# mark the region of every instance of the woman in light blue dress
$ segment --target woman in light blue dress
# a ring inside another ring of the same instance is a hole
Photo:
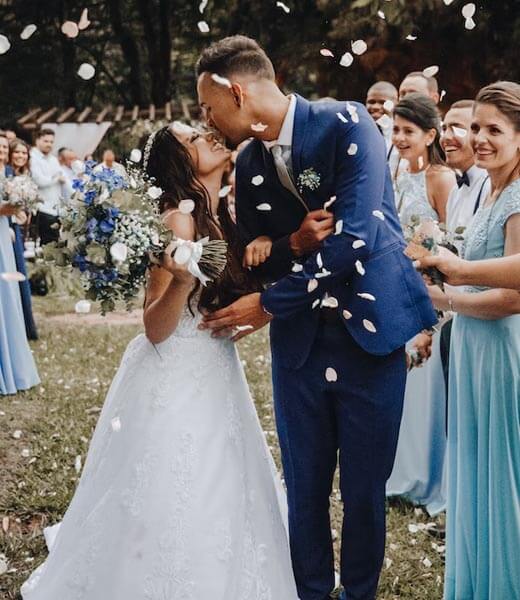
[[[447,554],[445,592],[445,600],[512,600],[520,598],[520,316],[520,294],[513,290],[468,287],[464,292],[444,294],[433,285],[430,296],[439,309],[451,308],[457,312],[453,325],[450,359],[450,394],[448,428],[448,465]],[[472,140],[478,167],[488,169],[493,190],[477,213],[467,232],[464,254],[466,259],[477,260],[520,253],[520,84],[500,82],[482,89],[477,96],[472,128]]]
[[[27,340],[18,281],[12,279],[12,275],[17,272],[9,220],[13,213],[11,208],[0,203],[0,394],[4,395],[31,388],[39,383],[39,379],[34,360]],[[3,183],[0,178],[0,200],[2,193]]]
[[[399,439],[394,467],[387,485],[387,496],[403,496],[415,504],[424,505],[429,513],[433,515],[445,509],[446,497],[444,470],[446,442],[446,431],[445,390],[439,344],[439,335],[435,334],[431,339],[427,334],[420,334],[406,346],[409,352],[431,350],[431,355],[422,367],[413,369],[408,373]],[[396,106],[394,116],[394,131],[393,142],[403,159],[407,161],[409,168],[399,173],[394,183],[399,216],[404,227],[410,224],[412,217],[416,216],[424,220],[444,221],[448,196],[456,181],[454,173],[444,165],[444,154],[439,143],[440,121],[435,104],[430,99],[418,94],[410,94]]]

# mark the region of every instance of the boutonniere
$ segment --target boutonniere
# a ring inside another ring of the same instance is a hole
[[[299,176],[297,180],[297,184],[299,192],[302,193],[304,188],[307,188],[312,191],[316,190],[319,188],[321,180],[319,174],[312,168],[305,169]]]

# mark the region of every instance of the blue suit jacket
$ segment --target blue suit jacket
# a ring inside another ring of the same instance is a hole
[[[386,355],[403,345],[421,330],[431,327],[437,320],[423,281],[403,252],[405,245],[396,210],[390,174],[387,166],[384,140],[365,108],[360,103],[332,102],[310,102],[298,96],[294,123],[292,157],[294,179],[301,182],[301,173],[311,168],[318,187],[300,186],[303,202],[285,189],[279,181],[271,155],[260,141],[254,139],[238,157],[236,206],[238,225],[244,242],[248,243],[260,235],[269,235],[274,241],[272,256],[259,270],[265,280],[275,281],[262,294],[262,304],[274,317],[271,326],[272,349],[276,359],[289,368],[300,368],[307,358],[318,327],[319,311],[315,302],[326,294],[337,299],[342,320],[355,341],[366,351],[375,355]],[[320,251],[301,259],[293,258],[289,245],[289,235],[298,228],[307,211],[319,209],[333,196],[337,198],[330,208],[334,215],[340,232],[324,240]],[[252,177],[262,174],[264,181],[259,187],[252,184]],[[292,272],[291,268],[296,260],[304,266],[300,272]],[[258,210],[256,206],[267,203],[272,210]],[[325,270],[331,274],[322,277],[315,276]]]

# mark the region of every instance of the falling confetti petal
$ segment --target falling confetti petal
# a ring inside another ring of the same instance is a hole
[[[367,245],[366,244],[363,240],[357,240],[353,242],[352,246],[354,249],[358,249],[363,247]]]
[[[385,114],[379,118],[376,122],[381,128],[385,129],[389,129],[393,124],[392,118],[389,115]]]
[[[366,52],[367,48],[367,43],[363,40],[357,40],[353,42],[352,43],[352,52],[357,55],[361,55]]]
[[[467,136],[468,132],[466,129],[453,126],[453,128],[452,128],[455,135],[457,137],[463,138]]]
[[[163,192],[162,188],[161,188],[157,186],[151,186],[147,191],[148,196],[153,200],[157,200],[162,194]]]
[[[270,211],[271,209],[271,205],[267,203],[262,203],[256,206],[256,208],[257,210],[262,211]]]
[[[261,175],[257,175],[252,178],[251,183],[256,186],[257,186],[261,185],[264,181],[264,177]]]
[[[226,78],[214,73],[211,76],[212,80],[219,84],[229,88],[233,87],[232,86],[231,82]]]
[[[432,66],[425,68],[422,72],[424,76],[428,78],[430,77],[434,77],[439,71],[439,67],[436,65],[432,65]]]
[[[247,331],[249,330],[253,330],[254,328],[253,326],[248,324],[249,325],[235,326],[234,329],[238,332]]]
[[[268,125],[259,122],[255,124],[251,124],[251,129],[256,132],[261,132],[265,131],[266,128],[267,130]]]
[[[61,29],[62,33],[68,37],[72,39],[77,37],[79,33],[79,29],[78,25],[74,22],[70,21],[65,21],[62,26]]]
[[[443,0],[445,5],[448,6],[452,4],[454,0]]]
[[[431,568],[432,564],[432,563],[426,556],[422,562],[423,565],[427,568]]]
[[[5,273],[1,273],[0,277],[5,281],[12,282],[21,282],[26,280],[26,276],[23,274],[19,272],[3,272]]]
[[[338,377],[336,372],[334,368],[330,367],[329,366],[326,370],[325,375],[327,382],[336,382]]]
[[[296,273],[304,271],[303,270],[303,265],[302,265],[298,263],[294,263],[292,267],[292,272]]]
[[[0,55],[5,53],[10,49],[11,45],[8,39],[5,35],[0,35]]]
[[[318,268],[321,269],[323,268],[323,261],[321,255],[322,254],[318,252],[316,259]]]
[[[386,18],[385,13],[381,10],[380,9],[377,13],[377,14],[381,19],[385,20]]]
[[[376,328],[372,322],[366,319],[363,320],[363,325],[367,331],[371,332],[372,333],[376,333]]]
[[[22,431],[20,430],[15,430],[12,435],[14,439],[20,439],[22,436]]]
[[[338,112],[336,114],[339,119],[344,123],[348,123],[348,120],[342,113]]]
[[[79,30],[85,30],[89,26],[91,22],[88,18],[88,10],[86,7],[82,12],[78,25]]]
[[[318,281],[315,279],[310,279],[307,286],[307,291],[310,293],[314,291],[318,286]]]
[[[351,313],[346,309],[342,311],[343,317],[347,320],[351,319],[352,317],[352,313]]]
[[[231,192],[232,188],[232,186],[230,185],[226,185],[221,188],[219,192],[219,198],[224,198]]]
[[[181,201],[180,202],[178,206],[179,211],[183,214],[191,214],[193,211],[195,207],[195,203],[193,200],[189,199],[185,199]]]
[[[357,260],[355,263],[355,267],[358,273],[363,276],[366,272],[361,262],[362,261]]]
[[[129,159],[132,162],[137,163],[141,162],[142,154],[141,150],[136,148],[131,151]]]
[[[322,300],[321,305],[322,307],[334,309],[338,308],[339,304],[337,299],[333,297],[327,297]]]
[[[91,309],[91,305],[90,301],[86,300],[79,300],[75,305],[75,312],[78,314],[85,314],[89,313]]]
[[[290,12],[290,8],[282,2],[278,1],[277,1],[276,5],[277,7],[282,9],[286,14],[289,14]]]
[[[114,432],[119,432],[121,429],[121,422],[119,417],[115,417],[111,419],[111,427]]]
[[[323,207],[325,211],[330,206],[336,201],[336,196],[331,196],[329,200],[325,202]]]
[[[26,26],[23,30],[20,35],[21,40],[26,40],[30,38],[35,32],[37,30],[37,26],[33,24],[31,24]]]
[[[463,6],[462,11],[462,15],[463,15],[465,19],[470,19],[475,15],[476,9],[476,5],[473,3],[468,3]]]
[[[22,448],[21,455],[22,457],[27,458],[30,456],[30,450],[26,448],[24,448],[23,450]]]
[[[323,270],[315,274],[316,279],[318,279],[330,276],[331,274],[331,272],[325,269],[323,269]]]
[[[205,21],[202,21],[198,22],[198,27],[201,33],[208,33],[210,30],[208,23]]]
[[[347,154],[351,156],[353,156],[357,154],[358,148],[357,144],[353,143],[351,143],[347,151]]]
[[[446,95],[446,90],[442,90],[440,96],[440,100],[441,102]]]
[[[382,221],[386,220],[385,219],[385,217],[382,211],[378,210],[374,210],[371,214]]]
[[[339,219],[336,223],[335,227],[335,231],[334,235],[338,235],[342,233],[343,227],[343,220]]]
[[[325,57],[334,57],[334,54],[328,49],[324,48],[320,50],[320,54]]]
[[[74,466],[77,473],[78,473],[81,471],[82,465],[82,458],[79,454],[77,457],[76,455]]]
[[[369,293],[358,293],[357,295],[361,298],[372,301],[374,301],[376,300],[375,296]]]
[[[409,34],[406,38],[406,40],[411,41],[415,41],[417,40],[417,36],[415,36],[411,34]]]
[[[342,56],[339,64],[344,67],[348,67],[352,65],[354,59],[353,55],[349,52],[345,52]]]
[[[466,19],[465,24],[465,28],[468,30],[473,30],[476,26],[476,24],[472,17],[468,19]]]
[[[385,561],[385,568],[388,569],[392,566],[393,562],[392,559],[388,558],[386,558]]]
[[[359,116],[357,113],[357,108],[349,102],[347,102],[346,105],[347,111],[350,115],[352,119],[353,122],[358,123],[359,121]]]
[[[320,301],[319,297],[318,299],[314,300],[311,306],[311,309],[314,309],[319,306],[320,302]]]
[[[81,78],[85,80],[89,80],[93,78],[95,75],[95,69],[91,64],[87,63],[83,63],[79,68],[78,70],[78,74]]]
[[[199,12],[202,14],[204,11],[208,3],[208,0],[202,0],[199,5]]]
[[[385,110],[388,112],[392,112],[394,108],[395,105],[393,101],[391,100],[386,100],[383,105],[384,110]]]

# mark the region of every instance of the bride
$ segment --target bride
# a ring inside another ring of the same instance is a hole
[[[229,339],[215,338],[197,328],[203,311],[219,308],[245,292],[247,281],[237,254],[230,252],[227,270],[217,284],[202,288],[185,269],[168,257],[149,273],[144,312],[145,335],[139,335],[129,344],[107,396],[90,448],[80,482],[44,564],[39,567],[22,587],[23,600],[297,600],[285,523],[285,497],[256,414],[234,345]],[[234,248],[229,216],[218,194],[230,153],[221,144],[184,125],[177,123],[162,129],[149,139],[143,156],[148,173],[164,191],[161,199],[165,222],[182,239],[224,236]],[[180,200],[189,198],[196,204],[191,215],[175,210]]]

